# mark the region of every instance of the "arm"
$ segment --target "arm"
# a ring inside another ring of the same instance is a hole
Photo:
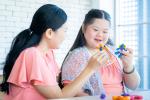
[[[91,95],[87,93],[81,88],[77,94],[75,96],[77,97],[84,96],[88,96]],[[68,81],[70,82],[63,82],[63,85],[64,87],[72,82],[73,81]]]
[[[62,79],[61,79],[63,86],[67,86],[68,85],[77,78],[82,71],[83,71],[86,66],[88,62],[89,56],[88,52],[83,52],[82,50],[78,49],[77,49],[73,51],[68,54],[64,62],[63,62],[61,73],[62,71],[61,75]],[[85,93],[83,88],[84,86],[80,89],[80,91],[74,96],[84,96],[89,94]]]
[[[124,69],[125,74],[124,72],[123,74],[123,78],[126,86],[131,89],[133,90],[137,88],[139,86],[140,82],[140,77],[138,73],[134,68],[134,67],[130,67],[133,69]],[[133,71],[132,73],[127,73],[125,72],[130,72]],[[134,72],[133,70],[134,69]]]
[[[126,86],[129,88],[134,90],[135,89],[139,86],[140,82],[140,77],[138,73],[135,68],[134,69],[132,62],[133,64],[133,51],[131,49],[127,48],[127,51],[123,51],[122,54],[123,52],[123,56],[121,58],[123,65],[123,70],[124,74],[123,72],[123,78]]]
[[[79,90],[80,92],[82,87],[86,81],[94,72],[94,70],[91,70],[91,69],[87,67],[79,76],[80,77],[78,77],[71,83],[67,85],[61,90],[59,86],[45,86],[33,85],[37,90],[37,91],[45,97],[48,98],[59,98],[72,97],[78,94]]]
[[[100,55],[98,54],[100,53],[97,54],[90,59],[87,65],[80,75],[71,83],[66,86],[61,90],[59,86],[45,86],[33,85],[38,92],[42,95],[47,98],[60,98],[71,97],[76,96],[79,91],[81,91],[82,86],[83,86],[87,79],[89,79],[89,78],[94,72],[97,68],[98,68],[99,64],[97,60]]]

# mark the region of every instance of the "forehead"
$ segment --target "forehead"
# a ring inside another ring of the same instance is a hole
[[[87,26],[91,26],[99,28],[109,28],[110,26],[110,22],[104,19],[95,19],[94,18],[93,23],[92,23]]]

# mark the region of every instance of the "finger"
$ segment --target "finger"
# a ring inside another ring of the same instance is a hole
[[[97,57],[98,61],[101,61],[105,55],[103,54],[101,54],[101,55]]]
[[[121,51],[121,52],[123,55],[124,56],[129,56],[131,54],[127,51],[123,51],[125,50]]]
[[[126,48],[126,50],[122,50],[121,53],[126,56],[133,55],[133,50],[130,48]]]
[[[122,60],[123,60],[125,56],[124,55],[119,58]]]
[[[97,51],[91,56],[96,57],[98,54],[99,56],[99,51]]]
[[[97,59],[97,58],[103,54],[105,53],[98,51],[92,56]]]
[[[127,51],[131,54],[133,54],[133,49],[129,48],[126,48]]]
[[[123,63],[126,61],[126,56],[121,56],[120,58]]]
[[[105,61],[109,59],[108,56],[107,56],[104,54],[102,54],[98,59],[99,62],[101,63],[105,63]]]
[[[109,59],[107,57],[103,57],[103,59],[101,59],[100,64],[102,65],[106,65],[106,64]]]
[[[111,56],[111,52],[110,51],[106,45],[104,45],[104,49],[105,49],[109,56]]]

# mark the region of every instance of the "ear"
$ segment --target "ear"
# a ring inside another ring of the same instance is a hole
[[[45,33],[46,38],[51,39],[52,38],[54,33],[52,29],[50,28],[48,28]]]

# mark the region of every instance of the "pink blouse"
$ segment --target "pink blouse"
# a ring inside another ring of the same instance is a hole
[[[105,66],[100,68],[99,71],[99,73],[101,77],[104,88],[106,92],[106,94],[114,94],[119,95],[123,93],[123,79],[122,70],[118,60],[113,54],[112,56],[112,60],[111,62],[106,64]]]
[[[4,100],[45,100],[47,99],[40,94],[39,94],[32,85],[32,84],[34,85],[51,86],[55,86],[57,85],[56,76],[58,75],[59,71],[59,70],[53,56],[53,51],[51,50],[46,54],[45,55],[36,47],[30,47],[32,48],[28,48],[21,52],[14,65],[10,75],[8,79],[8,81],[10,84],[9,91],[9,95],[5,95]]]

